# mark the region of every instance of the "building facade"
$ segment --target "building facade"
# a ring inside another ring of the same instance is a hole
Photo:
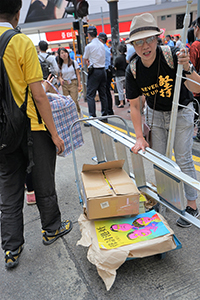
[[[187,1],[177,0],[144,0],[140,2],[137,0],[120,0],[117,2],[118,8],[118,12],[119,32],[120,38],[124,38],[128,37],[131,20],[135,15],[147,12],[152,13],[156,19],[159,27],[165,30],[165,35],[169,34],[173,35],[177,34],[182,35],[183,22],[186,9]],[[28,6],[30,6],[30,1],[24,0],[23,3],[20,25],[22,32],[30,36],[36,46],[41,39],[47,40],[51,48],[56,48],[60,46],[69,46],[72,42],[72,30],[74,19],[71,15],[63,15],[63,18],[25,23]],[[99,32],[104,31],[111,39],[109,4],[104,0],[88,0],[89,6],[89,20],[87,24],[97,26],[97,31]],[[198,0],[192,1],[190,8],[191,22],[197,18],[197,10]],[[58,1],[63,11],[67,4],[67,1]],[[47,0],[41,0],[44,4],[48,2]],[[31,4],[35,1],[32,0]]]

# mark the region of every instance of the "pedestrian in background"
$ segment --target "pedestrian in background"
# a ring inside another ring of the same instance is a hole
[[[48,64],[49,68],[49,72],[54,76],[54,80],[53,80],[52,84],[56,86],[57,84],[57,80],[56,78],[58,74],[58,66],[56,62],[55,57],[54,55],[51,55],[51,53],[47,53],[48,45],[49,44],[45,41],[43,40],[41,41],[40,41],[38,45],[39,49],[39,52],[38,57],[40,62],[44,62],[46,60]],[[51,86],[48,92],[55,93],[55,91]],[[43,78],[46,80],[49,74],[45,75],[43,72]]]
[[[76,60],[72,60],[70,57],[68,50],[63,47],[58,49],[58,56],[59,76],[59,80],[62,87],[63,93],[63,95],[67,96],[70,95],[75,103],[80,118],[81,116],[81,110],[78,101],[78,92],[82,89],[79,69],[80,69],[78,64]]]
[[[118,46],[118,50],[119,54],[116,58],[114,64],[114,66],[116,70],[115,78],[116,80],[116,85],[118,93],[118,95],[120,103],[118,106],[118,108],[122,108],[124,107],[125,95],[124,88],[125,90],[125,70],[127,66],[126,56],[125,54],[127,50],[127,48],[125,44],[121,44]]]
[[[6,48],[3,58],[7,74],[9,79],[11,90],[17,105],[21,106],[24,101],[27,88],[29,86],[28,95],[28,103],[27,114],[31,122],[31,133],[33,141],[32,152],[34,165],[32,168],[32,178],[43,231],[43,244],[49,245],[68,232],[72,229],[72,222],[68,220],[61,222],[61,214],[59,209],[55,183],[56,146],[58,155],[64,151],[64,142],[58,135],[53,119],[50,104],[41,84],[43,77],[35,46],[29,38],[25,35],[20,33],[12,37]],[[0,155],[0,190],[1,200],[0,204],[1,214],[1,232],[2,248],[5,254],[5,268],[11,268],[16,267],[19,262],[19,257],[23,249],[24,237],[23,209],[25,181],[27,167],[30,162],[30,146],[27,145],[27,130],[24,130],[24,136],[18,148],[13,152],[8,154]],[[22,0],[0,0],[0,35],[10,29],[17,27],[20,15],[20,11],[22,4]],[[40,114],[43,122],[39,124],[35,104]]]
[[[26,182],[25,180],[26,186],[26,190],[27,188],[26,195],[26,201],[28,205],[36,204],[36,201],[34,189],[32,179],[32,173],[27,173],[26,178]]]
[[[179,35],[175,36],[175,40],[176,42],[175,46],[179,48],[181,48],[182,43],[179,36],[177,36]]]
[[[105,33],[101,32],[98,37],[100,41],[104,44],[105,52],[105,66],[107,78],[106,83],[106,90],[108,109],[108,115],[114,115],[113,108],[113,102],[110,89],[111,89],[112,74],[111,57],[111,53],[110,49],[106,44],[107,40],[107,36]]]
[[[134,49],[133,45],[129,44],[125,45],[127,46],[126,59],[127,63],[129,63],[130,62],[132,58],[135,53],[135,49]],[[126,42],[128,39],[127,37]]]
[[[192,44],[195,40],[194,31],[194,27],[190,28],[189,27],[187,34],[187,40],[188,40],[186,44],[186,47],[190,49],[190,48]]]
[[[95,100],[96,92],[98,91],[99,96],[101,103],[101,112],[102,116],[106,116],[108,113],[108,108],[106,90],[106,81],[105,58],[105,50],[104,46],[97,37],[97,29],[93,26],[89,26],[87,31],[88,37],[90,43],[85,47],[85,51],[83,56],[84,64],[88,66],[88,73],[87,88],[86,97],[89,111],[89,115],[96,118],[96,107]]]
[[[32,172],[26,174],[25,186],[26,188],[26,201],[28,205],[31,205],[36,204],[36,199],[34,189],[32,176]],[[48,92],[51,87],[52,86],[48,83],[53,83],[51,82],[55,79],[50,74],[47,79],[47,82],[45,79],[42,83],[43,89],[46,91],[44,92]]]
[[[174,46],[174,42],[171,40],[171,36],[170,35],[166,35],[166,39],[168,47],[169,46]]]

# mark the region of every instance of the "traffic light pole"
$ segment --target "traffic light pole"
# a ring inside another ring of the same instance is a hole
[[[110,19],[111,27],[112,45],[113,61],[114,61],[117,55],[117,50],[119,43],[119,33],[118,16],[118,6],[117,4],[118,0],[107,0],[107,1],[109,4]]]
[[[79,20],[79,33],[80,37],[81,49],[82,55],[84,54],[85,46],[85,38],[83,29],[83,25],[82,18],[77,19]]]
[[[82,56],[84,54],[85,46],[85,37],[84,33],[83,26],[82,18],[77,19],[79,20],[79,33],[80,39]],[[81,77],[83,92],[84,99],[86,102],[86,91],[87,75],[86,77],[87,69],[87,65],[86,67],[83,63],[83,69],[81,71]]]
[[[78,32],[79,30],[79,36],[77,36],[77,41],[78,47],[79,49],[79,44],[81,46],[79,50],[80,53],[78,53],[82,55],[84,54],[85,46],[85,37],[83,29],[83,25],[82,18],[88,15],[88,9],[89,5],[87,1],[85,0],[69,0],[66,8],[65,9],[65,15],[68,14],[72,14],[76,20],[77,18],[79,22],[79,27]],[[81,71],[81,80],[82,82],[84,99],[86,100],[86,84],[87,80],[86,73],[86,65],[85,67],[83,63],[83,67]],[[74,26],[74,21],[73,24]]]

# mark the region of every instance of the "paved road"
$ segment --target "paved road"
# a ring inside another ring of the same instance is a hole
[[[200,230],[193,226],[187,229],[180,228],[175,225],[176,217],[174,213],[167,211],[166,218],[169,224],[182,244],[182,249],[174,251],[168,252],[165,258],[161,260],[156,256],[133,260],[125,262],[117,271],[116,279],[113,286],[110,291],[106,291],[104,283],[96,271],[96,267],[87,260],[87,248],[75,245],[81,236],[77,220],[82,212],[82,207],[79,203],[77,188],[76,188],[72,156],[70,155],[65,158],[59,157],[57,161],[56,176],[56,182],[60,207],[63,218],[70,218],[73,222],[73,230],[67,235],[59,239],[53,244],[49,246],[43,246],[42,241],[41,227],[38,210],[35,205],[29,206],[25,203],[24,208],[24,220],[25,224],[24,228],[26,241],[24,250],[20,258],[19,266],[11,271],[5,270],[4,265],[3,251],[0,252],[0,300],[33,300],[37,299],[44,300],[116,300],[144,300],[164,299],[173,300],[192,300],[200,298],[200,273],[199,252]],[[92,144],[90,132],[89,128],[83,127],[84,142],[84,146],[76,150],[77,163],[79,168],[85,163],[91,163],[91,158],[95,155]],[[199,198],[198,203],[200,208]]]

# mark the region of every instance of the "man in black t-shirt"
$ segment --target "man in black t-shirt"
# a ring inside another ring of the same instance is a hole
[[[145,152],[145,148],[149,146],[143,137],[141,116],[140,111],[140,103],[139,96],[143,94],[146,97],[148,122],[152,130],[152,148],[157,151],[165,155],[166,151],[174,89],[178,64],[183,64],[183,75],[195,81],[200,82],[200,77],[194,70],[189,60],[188,50],[171,47],[167,48],[171,55],[172,59],[167,61],[167,57],[157,44],[158,37],[162,32],[158,27],[155,20],[151,14],[145,13],[134,17],[131,24],[129,40],[127,42],[133,44],[136,52],[137,56],[128,66],[126,70],[126,97],[130,100],[131,116],[136,135],[136,142],[132,150],[135,154],[141,149]],[[192,99],[192,92],[200,92],[200,87],[196,84],[188,80],[182,80],[179,101],[179,108],[177,116],[174,149],[176,161],[182,171],[191,177],[196,179],[196,174],[192,158],[192,150],[193,120],[194,114],[192,110],[193,106]],[[185,185],[185,192],[187,200],[186,212],[197,217],[199,213],[196,203],[197,194],[195,190],[187,185]],[[179,217],[177,224],[183,227],[188,227],[192,225]]]

